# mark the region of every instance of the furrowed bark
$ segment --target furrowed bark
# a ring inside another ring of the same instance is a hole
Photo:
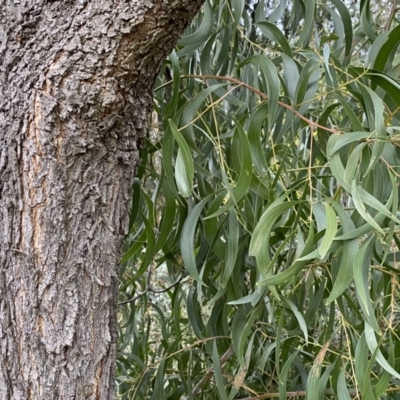
[[[162,63],[203,1],[199,0],[59,0],[3,0],[0,6],[0,398],[28,400],[49,399],[113,399],[115,395],[114,374],[116,354],[118,267],[122,243],[127,230],[131,187],[152,103],[153,83]]]

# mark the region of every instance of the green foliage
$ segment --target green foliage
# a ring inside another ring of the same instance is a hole
[[[400,94],[398,56],[400,32],[391,9],[379,14],[367,0],[356,6],[339,0],[323,1],[210,0],[166,62],[156,84],[153,123],[142,158],[143,162],[135,181],[129,234],[122,262],[118,380],[120,399],[204,399],[329,398],[400,399],[399,230],[399,144]]]

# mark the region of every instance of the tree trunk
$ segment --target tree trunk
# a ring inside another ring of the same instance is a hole
[[[43,399],[115,399],[114,373],[116,356],[118,267],[123,239],[127,229],[131,187],[152,103],[153,83],[163,61],[204,0],[2,0],[0,7],[0,399],[38,400]]]

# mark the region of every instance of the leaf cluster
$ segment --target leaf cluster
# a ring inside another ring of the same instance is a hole
[[[400,29],[392,9],[386,14],[372,14],[373,4],[365,0],[356,6],[340,0],[317,1],[209,0],[165,64],[156,84],[153,124],[134,185],[130,225],[121,269],[118,380],[120,399],[151,399],[155,400],[305,398],[319,400],[325,398],[400,399],[400,340],[399,275],[400,246],[399,181],[399,147],[400,93],[398,61]]]

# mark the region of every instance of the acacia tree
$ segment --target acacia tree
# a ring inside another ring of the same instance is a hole
[[[34,2],[6,0],[0,4],[0,262],[1,269],[0,288],[0,399],[110,399],[114,397],[114,367],[116,355],[116,320],[118,273],[121,246],[126,230],[132,183],[153,97],[153,84],[164,59],[201,5],[202,0],[60,1],[38,0]]]

